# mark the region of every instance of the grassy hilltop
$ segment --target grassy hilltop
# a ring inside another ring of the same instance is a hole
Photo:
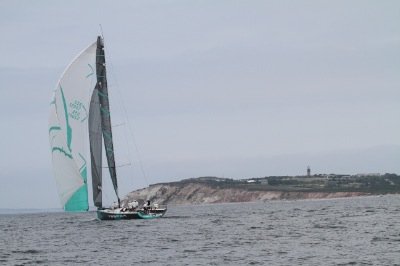
[[[378,174],[341,175],[335,174],[322,174],[307,176],[275,176],[261,177],[237,180],[228,178],[208,177],[203,177],[186,179],[178,182],[165,183],[163,184],[184,185],[188,183],[196,183],[205,184],[215,188],[233,188],[251,191],[275,191],[298,192],[363,192],[373,194],[400,193],[400,176],[395,174],[389,174],[387,173],[382,175]]]

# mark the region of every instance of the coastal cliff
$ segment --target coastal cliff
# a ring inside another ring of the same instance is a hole
[[[363,192],[315,192],[293,191],[254,191],[238,188],[224,188],[216,187],[206,184],[196,183],[176,184],[160,184],[152,185],[147,188],[134,191],[128,194],[123,200],[123,202],[128,202],[133,200],[137,200],[141,202],[148,200],[161,204],[193,204],[239,202],[250,202],[276,200],[314,199],[328,198],[349,197],[365,195],[370,194]]]
[[[122,201],[123,204],[133,200],[136,200],[142,203],[147,200],[161,204],[202,204],[236,202],[248,202],[278,200],[315,199],[347,197],[378,194],[396,193],[400,193],[400,176],[395,174],[365,174],[351,175],[319,174],[321,175],[295,176],[273,176],[238,180],[236,179],[212,177],[203,177],[186,179],[176,182],[154,184],[146,188],[137,190],[129,193]]]

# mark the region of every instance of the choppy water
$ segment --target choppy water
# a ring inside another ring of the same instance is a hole
[[[264,203],[247,203],[194,206],[170,206],[167,214],[163,219],[120,221],[98,221],[94,219],[96,213],[51,213],[8,215],[0,215],[0,264],[9,265],[25,265],[34,264],[57,265],[82,264],[115,265],[254,265],[400,265],[400,194],[387,196],[324,200],[288,201],[279,201]]]

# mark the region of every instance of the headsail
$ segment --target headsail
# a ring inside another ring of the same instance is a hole
[[[96,55],[96,51],[97,45],[95,42],[77,56],[77,58],[69,65],[60,79],[57,85],[51,105],[49,124],[49,137],[52,155],[52,162],[57,185],[61,202],[65,210],[70,211],[84,211],[88,210],[87,176],[87,164],[89,161],[86,154],[85,143],[87,134],[89,110],[89,98],[95,86],[96,77],[95,73]]]
[[[98,86],[96,86],[93,92],[91,99],[89,111],[89,134],[90,144],[91,166],[92,180],[93,198],[94,206],[102,208],[102,131],[101,122],[100,103],[99,99]]]

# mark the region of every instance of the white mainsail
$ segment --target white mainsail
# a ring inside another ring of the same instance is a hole
[[[52,156],[53,169],[61,202],[65,210],[70,211],[84,211],[88,209],[87,176],[87,165],[90,161],[87,155],[86,148],[86,144],[88,132],[88,122],[90,98],[96,84],[96,42],[95,42],[78,55],[67,68],[61,77],[57,85],[51,105],[49,124],[49,137]]]

